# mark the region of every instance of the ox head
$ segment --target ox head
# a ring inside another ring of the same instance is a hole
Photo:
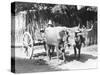
[[[75,43],[75,36],[79,36],[80,37],[81,35],[82,40],[84,41],[84,38],[82,38],[83,37],[87,36],[84,34],[86,34],[93,29],[93,25],[92,24],[90,28],[85,28],[87,27],[80,28],[79,26],[68,28],[67,29],[69,33],[70,37],[69,38],[69,43],[73,46]]]
[[[67,36],[68,38],[69,32],[67,30],[63,30],[59,32],[60,39],[62,39],[65,43],[67,40]]]

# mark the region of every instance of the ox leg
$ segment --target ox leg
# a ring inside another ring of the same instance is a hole
[[[49,60],[51,60],[51,53],[49,48],[48,52]]]
[[[65,49],[62,50],[63,59],[64,63],[66,61],[65,54]]]
[[[78,49],[78,59],[80,59],[81,48],[81,44]]]
[[[58,46],[56,46],[57,58],[58,63],[59,61],[59,51]]]
[[[74,54],[76,58],[77,53],[76,49],[76,45],[74,45]]]
[[[55,47],[53,46],[51,47],[52,53],[51,53],[53,57]]]
[[[44,46],[45,52],[47,50],[47,46],[45,40],[44,42]]]
[[[80,60],[80,55],[81,49],[79,49],[78,59],[79,58]]]
[[[47,44],[47,49],[48,47],[47,52],[47,56],[50,61],[51,59],[50,48],[49,44],[48,46]]]

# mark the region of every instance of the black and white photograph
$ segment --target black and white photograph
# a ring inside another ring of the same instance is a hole
[[[26,73],[43,72],[62,71],[78,70],[85,69],[95,69],[97,68],[98,54],[98,21],[97,16],[98,12],[98,8],[97,6],[77,5],[61,4],[51,3],[46,3],[26,2],[17,2],[17,1],[11,3],[11,72],[18,73]]]

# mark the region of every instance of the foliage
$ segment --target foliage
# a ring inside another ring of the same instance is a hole
[[[69,5],[53,4],[37,3],[20,2],[15,2],[13,3],[12,4],[12,13],[15,13],[16,14],[21,11],[27,11],[27,15],[28,19],[26,20],[28,20],[27,24],[33,21],[34,20],[38,22],[40,24],[41,22],[48,21],[50,18],[56,25],[56,23],[64,26],[71,27],[79,25],[77,24],[85,25],[86,27],[86,22],[89,21],[91,21],[92,19],[93,22],[97,20],[97,7],[88,6],[84,6],[79,10],[78,10],[76,5]],[[13,7],[15,4],[15,8]]]

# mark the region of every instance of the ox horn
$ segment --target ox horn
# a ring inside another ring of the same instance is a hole
[[[82,29],[84,28],[80,28],[78,29],[82,32],[88,32],[92,30],[93,28],[93,23],[90,29],[89,27],[88,29],[86,28]]]

